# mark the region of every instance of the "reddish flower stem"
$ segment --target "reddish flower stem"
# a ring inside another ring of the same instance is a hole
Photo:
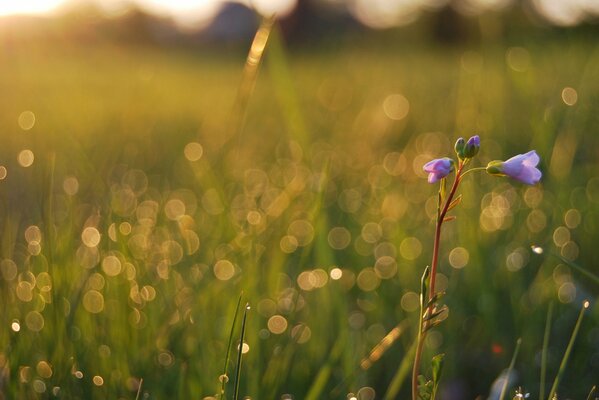
[[[446,216],[454,196],[461,180],[464,164],[460,159],[453,184],[441,210],[439,212],[437,217],[433,249],[433,254],[429,279],[429,301],[435,296],[435,285],[440,245],[440,240],[442,225]],[[424,343],[426,336],[428,322],[422,322],[422,315],[419,319],[419,330],[418,341],[412,375],[412,400],[418,400],[418,376],[423,348]],[[428,308],[428,314],[431,315],[433,311],[433,303]]]

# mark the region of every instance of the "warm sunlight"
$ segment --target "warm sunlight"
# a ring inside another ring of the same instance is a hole
[[[22,0],[13,2],[9,1],[4,1],[0,2],[0,15],[23,14],[39,14],[51,11],[55,9],[65,1],[63,0]]]

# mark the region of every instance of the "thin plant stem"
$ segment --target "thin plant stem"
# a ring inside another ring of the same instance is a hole
[[[242,321],[240,337],[238,352],[236,372],[234,387],[234,400],[238,400],[240,383],[241,369],[244,339],[245,335],[247,315],[250,308],[249,302],[245,307]]]
[[[547,362],[547,353],[549,342],[551,324],[553,309],[553,302],[551,302],[548,308],[543,342],[543,346],[541,356],[541,367],[540,386],[539,399],[543,399],[545,395],[546,378]]]
[[[558,387],[562,377],[565,372],[568,360],[570,355],[582,321],[585,312],[588,308],[590,304],[588,300],[585,300],[581,309],[574,329],[571,336],[570,340],[563,357],[557,374],[550,392],[548,398],[549,400],[553,399]]]
[[[514,367],[519,351],[521,343],[521,338],[519,338],[516,343],[516,347],[505,377],[500,395],[500,396],[499,400],[503,400],[505,398],[505,394],[506,394],[510,376]]]
[[[140,380],[137,392],[135,399],[135,400],[139,400],[142,388],[143,382],[143,378],[140,378]]]
[[[593,386],[587,397],[587,400],[592,400],[592,397],[594,393],[596,390],[596,386]]]
[[[476,167],[469,169],[463,172],[461,175],[463,177],[468,174],[474,171],[482,171],[488,169],[485,167]]]
[[[226,355],[224,363],[223,372],[219,379],[221,381],[220,398],[224,400],[226,399],[225,394],[226,384],[228,381],[228,377],[227,373],[233,339],[234,331],[239,312],[239,310],[243,296],[243,293],[241,293],[237,303],[231,328],[228,342]]]
[[[458,166],[453,184],[446,199],[439,197],[439,204],[435,232],[433,248],[433,253],[429,281],[429,303],[435,295],[435,285],[440,245],[440,241],[442,225],[449,209],[451,203],[461,180],[463,170],[465,163],[460,160]],[[417,400],[418,394],[418,376],[424,343],[427,331],[428,322],[423,322],[422,314],[419,321],[418,342],[416,350],[412,375],[412,399]],[[428,313],[432,316],[433,308],[432,302],[428,307]],[[423,326],[425,323],[427,326]]]

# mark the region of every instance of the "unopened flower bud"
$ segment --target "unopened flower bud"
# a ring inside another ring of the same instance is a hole
[[[466,142],[464,138],[463,137],[459,137],[461,138],[458,138],[454,146],[455,151],[459,158],[461,159],[465,158],[463,156],[463,152],[466,145]]]
[[[478,135],[475,135],[470,138],[467,142],[464,148],[463,153],[465,158],[473,158],[478,152],[480,148],[480,139]]]

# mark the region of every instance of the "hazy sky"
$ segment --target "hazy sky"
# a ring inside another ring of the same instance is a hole
[[[345,4],[353,15],[364,24],[375,27],[383,27],[408,23],[416,19],[423,9],[436,8],[445,4],[450,0],[326,0],[333,3]],[[170,16],[184,24],[197,25],[210,20],[224,0],[131,0],[148,11]],[[581,21],[586,15],[599,15],[599,0],[529,0],[539,13],[552,22],[561,25],[572,25]],[[75,3],[91,0],[0,0],[0,15],[21,14],[41,14],[54,11],[67,2]],[[274,14],[283,15],[293,10],[296,0],[234,0],[253,7],[264,14]],[[512,4],[515,0],[461,0],[454,3],[462,12],[489,10],[499,10]],[[108,12],[118,13],[123,10],[124,4],[131,3],[123,0],[93,0]]]
[[[217,12],[223,0],[134,0],[130,1],[118,0],[91,0],[109,12],[117,13],[132,2],[149,11],[165,15],[169,15],[185,23],[195,20],[204,20],[208,19]],[[67,3],[76,3],[82,0],[0,0],[0,15],[25,14],[44,14],[54,12]],[[259,11],[266,14],[284,14],[290,12],[295,4],[295,0],[235,0],[241,3],[250,4]]]

